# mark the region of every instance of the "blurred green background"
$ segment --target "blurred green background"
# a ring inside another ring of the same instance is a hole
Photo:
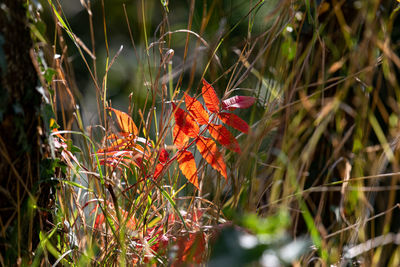
[[[100,85],[105,74],[108,44],[108,55],[111,60],[122,46],[122,50],[109,71],[107,82],[107,99],[111,99],[113,107],[127,111],[130,93],[132,92],[136,110],[143,107],[149,88],[144,79],[155,79],[160,65],[160,52],[157,44],[146,50],[146,48],[157,42],[160,36],[160,25],[164,20],[168,20],[169,31],[184,30],[188,28],[190,9],[193,8],[192,31],[200,35],[209,46],[204,46],[195,35],[190,33],[186,59],[184,63],[186,32],[175,33],[166,38],[168,41],[162,53],[166,53],[169,48],[175,51],[171,63],[173,77],[172,81],[174,88],[182,75],[182,80],[179,87],[183,90],[190,88],[191,94],[195,94],[204,70],[214,51],[223,37],[225,38],[216,53],[218,60],[212,60],[208,70],[205,74],[205,78],[212,82],[219,79],[215,86],[221,98],[231,76],[226,71],[238,62],[240,50],[249,45],[248,41],[265,34],[274,22],[274,11],[279,1],[266,1],[255,9],[247,16],[258,1],[239,0],[231,1],[162,1],[158,0],[134,1],[104,1],[104,22],[103,15],[102,1],[69,0],[60,2],[62,9],[72,30],[91,51],[92,45],[88,10],[81,4],[90,4],[93,16],[94,44],[96,56],[97,77]],[[68,36],[63,34],[68,46],[69,61],[72,63],[80,105],[86,126],[98,123],[96,112],[95,87],[87,69],[76,48]],[[47,35],[49,40],[54,40],[54,25],[48,3],[42,0],[43,16],[47,26]],[[263,87],[255,77],[251,77],[239,86],[255,93]],[[266,77],[275,77],[280,68],[276,61],[261,66]],[[292,59],[295,51],[294,45],[287,41],[282,48],[290,53],[282,53]],[[136,50],[132,44],[124,11],[125,4]],[[83,52],[92,69],[93,65],[91,57]],[[137,123],[139,118],[135,111],[132,115]],[[276,86],[276,81],[271,81],[272,85]],[[264,68],[265,65],[272,66],[268,69]],[[289,30],[285,36],[290,37]],[[165,14],[164,9],[169,9]],[[296,15],[301,19],[301,14]],[[265,98],[266,89],[263,92]],[[158,98],[156,103],[162,100]],[[205,27],[201,27],[203,22]]]

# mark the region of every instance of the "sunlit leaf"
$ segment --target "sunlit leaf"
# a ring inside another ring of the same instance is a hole
[[[199,126],[190,114],[186,112],[182,109],[173,104],[174,110],[174,114],[176,125],[178,125],[179,129],[183,131],[186,135],[193,138],[197,136],[199,132]]]
[[[203,106],[197,99],[193,98],[187,94],[185,92],[185,99],[186,107],[187,109],[190,113],[200,125],[205,125],[207,124],[209,120],[209,116],[207,112],[204,108]]]
[[[187,179],[191,183],[198,189],[199,189],[196,164],[194,157],[192,153],[188,151],[181,151],[177,158],[179,168]]]
[[[173,131],[173,142],[178,149],[180,149],[184,148],[187,144],[189,140],[189,137],[183,132],[179,126],[175,124]]]
[[[118,124],[121,130],[126,133],[131,133],[135,135],[136,137],[138,134],[138,130],[135,124],[130,116],[124,112],[109,107],[108,109],[113,111],[115,114],[116,115]]]
[[[204,159],[216,170],[221,173],[221,175],[225,177],[226,180],[227,178],[226,166],[222,155],[218,149],[216,144],[212,139],[200,136],[196,142],[196,144],[197,148]]]
[[[220,102],[218,97],[214,89],[208,82],[203,79],[202,95],[205,102],[207,108],[210,112],[217,113],[220,111]]]
[[[249,130],[249,127],[247,123],[239,117],[237,115],[230,113],[226,113],[222,112],[218,114],[218,115],[222,122],[242,132],[247,134]]]
[[[222,125],[219,125],[209,124],[208,128],[209,132],[213,138],[219,142],[222,145],[226,147],[235,152],[239,153],[241,152],[240,147],[237,141],[234,136],[230,133],[231,132]]]

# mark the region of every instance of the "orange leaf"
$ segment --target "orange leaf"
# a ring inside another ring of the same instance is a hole
[[[129,212],[125,211],[124,209],[120,208],[120,213],[125,221],[126,223],[126,228],[131,230],[135,230],[137,228],[137,224],[134,216],[130,216],[128,219]]]
[[[221,125],[219,125],[209,124],[208,129],[212,137],[216,140],[222,145],[230,149],[235,152],[240,153],[241,153],[240,147],[237,141],[233,135],[232,137],[232,135],[228,129]]]
[[[111,143],[108,147],[99,149],[97,152],[100,153],[114,151],[123,150],[127,148],[127,145],[128,141],[124,139],[116,139],[115,141]]]
[[[177,159],[179,166],[179,168],[187,179],[191,183],[198,189],[199,189],[198,183],[197,170],[195,161],[194,157],[192,153],[188,151],[183,151],[178,155]]]
[[[208,82],[203,79],[203,83],[202,92],[203,98],[208,109],[210,111],[214,113],[218,113],[220,110],[220,102],[218,97],[214,89]]]
[[[176,125],[178,125],[180,129],[181,130],[188,136],[193,138],[197,136],[200,130],[198,125],[191,115],[182,109],[178,107],[173,103],[173,105],[175,112],[174,114],[175,118]]]
[[[96,215],[95,219],[94,228],[96,230],[100,230],[100,229],[105,221],[105,218],[103,214],[100,210],[98,205],[97,205],[91,210],[90,215],[91,215],[95,213]],[[86,206],[88,203],[85,204],[85,205]]]
[[[199,136],[198,140],[196,142],[197,149],[198,149],[200,153],[207,162],[216,170],[220,172],[223,177],[224,175],[225,179],[227,179],[227,175],[225,162],[224,161],[222,155],[218,149],[216,144],[212,139]]]
[[[173,142],[178,149],[181,149],[185,147],[189,140],[189,138],[181,129],[176,123],[173,130]]]
[[[136,137],[138,134],[138,130],[134,122],[130,116],[124,112],[117,110],[113,108],[110,107],[106,109],[112,110],[115,114],[116,115],[118,124],[122,131],[126,133],[133,133]]]
[[[249,130],[249,127],[247,123],[239,117],[236,115],[232,113],[227,113],[221,112],[223,113],[219,113],[218,115],[222,122],[242,132],[247,134]]]
[[[209,116],[207,112],[204,108],[202,104],[196,99],[192,97],[185,93],[185,99],[186,107],[187,109],[190,113],[200,125],[204,125],[208,124],[209,118]]]

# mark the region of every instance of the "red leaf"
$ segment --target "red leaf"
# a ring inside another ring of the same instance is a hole
[[[247,123],[239,117],[236,115],[231,113],[227,113],[221,112],[223,113],[219,113],[218,115],[222,122],[242,132],[247,134],[249,130],[249,127]]]
[[[124,112],[123,112],[110,107],[106,109],[112,110],[115,114],[116,115],[118,124],[122,131],[126,133],[133,133],[136,137],[138,134],[138,130],[134,122],[130,116]]]
[[[197,170],[195,161],[194,157],[192,153],[188,151],[183,151],[178,155],[177,159],[179,166],[179,168],[187,179],[191,183],[198,189],[199,189],[198,183]]]
[[[163,148],[160,150],[159,161],[162,163],[166,163],[168,161],[169,157],[169,153]]]
[[[153,176],[154,179],[156,180],[162,172],[164,167],[164,165],[160,163],[159,162],[156,166]]]
[[[197,139],[196,144],[197,148],[204,159],[216,170],[220,172],[222,176],[224,176],[226,180],[227,178],[226,166],[222,155],[218,149],[216,144],[212,139],[199,136],[198,141]]]
[[[168,160],[169,158],[169,154],[163,147],[160,151],[159,159],[160,163],[157,164],[153,175],[153,178],[156,179],[159,177],[163,170],[165,166],[165,164]]]
[[[189,140],[189,138],[181,129],[176,123],[173,130],[173,142],[178,149],[181,149],[185,147]]]
[[[99,230],[100,230],[101,227],[105,221],[105,218],[103,214],[101,213],[97,215],[95,220],[94,229]]]
[[[240,109],[247,108],[253,105],[256,100],[256,98],[248,96],[235,96],[228,99],[222,101],[222,108],[226,110],[233,110],[237,108],[242,108]]]
[[[173,103],[173,107],[175,111],[175,113],[174,113],[176,125],[178,125],[180,130],[182,130],[187,136],[192,137],[197,137],[197,136],[199,132],[199,126],[190,114],[186,112],[182,109],[178,107]]]
[[[241,153],[240,147],[237,141],[233,135],[232,135],[228,129],[221,125],[217,125],[211,124],[207,127],[212,137],[216,140],[222,145],[230,149],[235,152],[240,153]]]
[[[94,229],[96,230],[100,230],[102,226],[105,221],[105,218],[98,205],[97,205],[91,210],[90,215],[96,213],[95,221],[94,225]],[[86,204],[88,204],[87,202]]]
[[[209,116],[207,112],[204,108],[203,106],[197,99],[193,98],[187,94],[185,92],[185,99],[186,107],[187,109],[190,113],[200,125],[204,125],[208,124],[209,118]]]
[[[210,112],[217,113],[220,111],[220,106],[219,108],[220,103],[219,99],[214,89],[208,82],[203,79],[202,95],[205,102],[206,106]]]

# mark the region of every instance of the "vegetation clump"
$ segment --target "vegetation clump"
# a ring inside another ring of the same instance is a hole
[[[35,176],[22,191],[19,180],[17,201],[7,194],[11,204],[18,207],[17,222],[1,220],[1,264],[35,265],[115,265],[306,266],[400,266],[398,183],[399,168],[400,90],[398,80],[400,30],[393,26],[400,21],[398,1],[147,1],[119,4],[108,1],[82,1],[73,3],[48,0],[27,2],[25,15],[34,45],[29,53],[42,102],[35,116],[36,127],[32,128],[15,121],[15,127],[28,127],[27,136],[37,136],[32,129],[47,138],[36,152]],[[22,210],[28,210],[31,227],[35,217],[40,219],[37,234],[21,221]],[[0,106],[0,121],[5,128],[8,114]],[[50,197],[45,202],[36,189],[45,187]],[[29,246],[20,246],[25,231],[29,231]],[[8,149],[1,139],[0,147],[3,159]],[[11,254],[2,248],[18,246],[17,253]],[[12,189],[1,186],[1,194]],[[0,64],[6,50],[0,50]],[[12,242],[3,240],[13,235]],[[11,160],[5,166],[14,166]]]

